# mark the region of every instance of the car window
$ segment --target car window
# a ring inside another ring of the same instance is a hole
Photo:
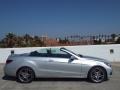
[[[70,58],[71,56],[71,55],[67,53],[62,51],[58,48],[44,48],[46,49],[41,49],[30,53],[30,56],[34,56],[45,57],[49,57],[62,58]]]
[[[43,57],[48,57],[48,53],[47,50],[49,49],[39,49],[41,50],[34,51],[30,53],[30,56],[34,56]]]
[[[64,52],[57,48],[55,49],[53,49],[55,48],[51,49],[51,55],[52,53],[51,57],[62,58],[70,58],[71,56],[71,55],[65,52]]]
[[[38,53],[47,53],[47,49],[45,48],[43,49],[37,50]]]
[[[51,49],[51,53],[54,54],[67,54],[59,49]]]

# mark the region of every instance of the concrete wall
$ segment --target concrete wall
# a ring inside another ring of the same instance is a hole
[[[80,54],[91,56],[98,57],[110,60],[112,62],[120,62],[120,44],[114,44],[109,45],[88,45],[72,46],[61,46],[64,47],[73,51]],[[30,47],[28,48],[0,48],[0,63],[5,63],[6,60],[9,55],[10,55],[12,49],[13,50],[14,50],[16,54],[26,53],[29,52],[40,49],[41,48],[47,48],[45,47]]]

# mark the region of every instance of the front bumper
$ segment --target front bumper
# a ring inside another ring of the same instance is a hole
[[[111,72],[113,72],[112,68],[109,68],[107,71],[107,75],[108,79],[111,78],[111,77],[113,73]]]

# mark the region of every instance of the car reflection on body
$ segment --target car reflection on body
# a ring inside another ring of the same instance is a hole
[[[47,78],[54,78],[52,77],[61,78],[87,78],[91,81],[95,83],[99,83],[109,79],[112,74],[112,70],[111,65],[108,61],[100,58],[98,58],[87,56],[80,55],[73,52],[65,48],[42,48],[42,49],[34,51],[29,53],[19,54],[14,54],[10,55],[6,61],[5,67],[4,68],[4,72],[6,76],[13,76],[17,78],[16,80],[22,83],[28,83],[33,81],[35,77],[36,78]]]

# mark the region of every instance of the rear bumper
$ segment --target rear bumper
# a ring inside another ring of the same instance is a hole
[[[5,65],[4,68],[4,75],[7,76],[16,76],[16,73],[14,68],[10,67],[8,66],[10,65]]]

